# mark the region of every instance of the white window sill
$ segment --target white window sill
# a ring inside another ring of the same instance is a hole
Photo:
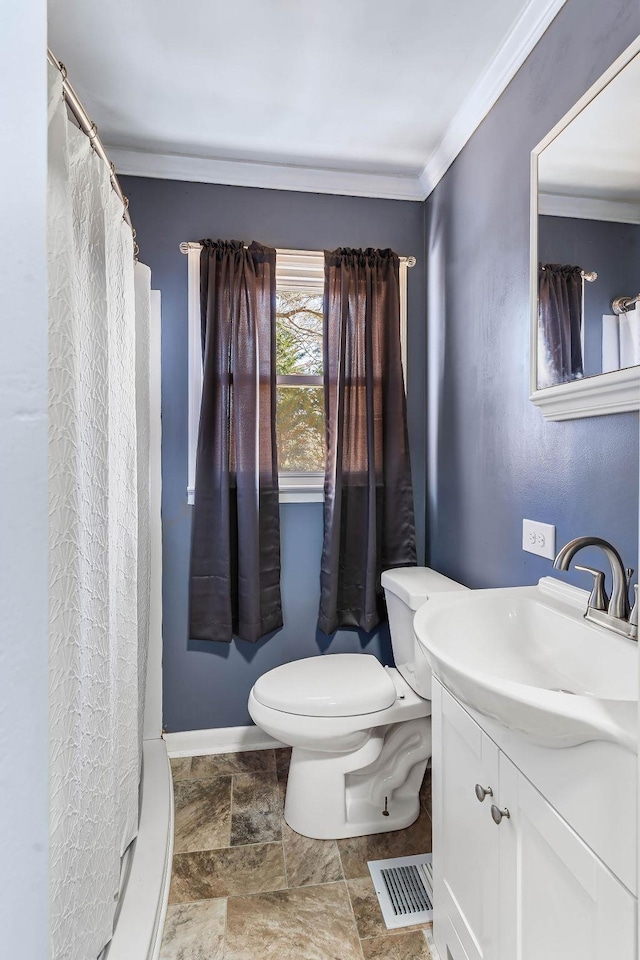
[[[314,489],[310,489],[303,491],[292,491],[284,489],[280,486],[279,503],[304,503],[315,502],[324,503],[324,492],[323,488]]]
[[[280,503],[324,502],[324,473],[279,473]]]
[[[279,503],[295,503],[324,502],[324,474],[281,474],[279,478]],[[194,502],[194,488],[190,487],[187,490],[187,503],[192,506]]]

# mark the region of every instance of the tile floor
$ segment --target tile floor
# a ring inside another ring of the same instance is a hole
[[[177,759],[172,760],[175,795],[175,845],[170,895],[160,960],[431,960],[427,937],[431,932],[415,926],[392,934],[384,925],[367,867],[367,860],[427,852],[431,850],[430,779],[428,772],[421,796],[421,817],[407,830],[337,841],[316,841],[298,835],[285,824],[282,813],[290,751],[282,749]]]

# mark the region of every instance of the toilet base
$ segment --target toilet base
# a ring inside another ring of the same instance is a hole
[[[371,804],[366,808],[362,807],[357,812],[358,820],[344,821],[339,830],[308,823],[304,818],[300,821],[294,816],[293,824],[285,812],[285,820],[292,830],[301,835],[321,840],[343,839],[353,837],[370,835],[399,830],[408,827],[416,821],[420,813],[420,803],[418,798],[412,805],[406,804],[397,806],[393,816],[382,817],[380,809]]]
[[[293,747],[285,801],[284,818],[294,831],[310,838],[329,840],[380,833],[406,828],[416,820],[420,811],[419,793],[428,760],[431,755],[431,717],[422,717],[374,729],[363,746],[351,753],[328,753]]]

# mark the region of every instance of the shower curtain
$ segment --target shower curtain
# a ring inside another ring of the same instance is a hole
[[[149,395],[144,392],[150,275],[147,268],[134,265],[132,232],[123,219],[123,205],[110,186],[108,167],[93,151],[88,138],[67,119],[59,71],[49,67],[49,202],[48,214],[49,302],[50,720],[50,810],[51,832],[50,895],[51,960],[94,960],[111,937],[120,882],[121,856],[137,833],[141,742],[141,718],[148,633],[148,496],[143,499],[148,477],[148,447],[137,443],[145,428],[141,418]]]

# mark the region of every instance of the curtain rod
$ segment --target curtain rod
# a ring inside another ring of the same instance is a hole
[[[588,271],[581,270],[581,275],[582,279],[588,282],[593,282],[598,279],[598,275],[596,271],[587,272]],[[541,265],[541,267],[544,271],[546,269],[545,265]]]
[[[183,242],[179,244],[180,252],[186,255],[190,249],[201,249],[201,242]],[[298,255],[318,256],[318,251],[306,251],[278,250],[279,253],[294,253]],[[400,262],[406,263],[408,269],[416,265],[416,259],[413,255],[408,257],[399,257]]]
[[[109,170],[111,186],[121,201],[124,207],[123,218],[131,229],[134,242],[134,255],[137,260],[139,250],[138,245],[135,241],[137,233],[133,227],[128,208],[129,202],[122,189],[115,172],[115,166],[109,159],[98,133],[96,124],[91,121],[83,105],[67,77],[67,70],[64,64],[56,58],[51,49],[47,48],[48,62],[58,69],[62,76],[63,86],[63,95],[66,104],[78,123],[81,129],[88,137],[94,151],[106,164]]]

